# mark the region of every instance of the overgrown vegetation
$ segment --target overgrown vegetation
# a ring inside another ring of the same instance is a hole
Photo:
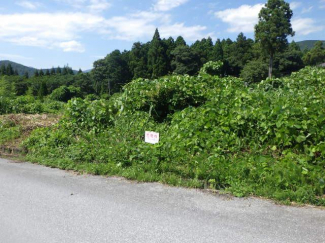
[[[325,70],[317,68],[306,68],[288,77],[264,81],[248,86],[240,79],[229,77],[222,78],[202,72],[197,77],[183,76],[170,76],[153,80],[138,79],[125,86],[122,93],[114,95],[108,100],[83,100],[79,98],[69,101],[64,116],[54,128],[44,128],[35,130],[25,143],[29,152],[28,156],[30,160],[61,168],[85,171],[96,174],[119,175],[142,181],[160,181],[175,185],[184,185],[201,188],[208,187],[233,193],[238,196],[256,195],[288,202],[308,203],[325,206],[325,143],[325,99]],[[144,143],[144,131],[158,131],[162,139],[159,144],[153,145]]]
[[[9,115],[0,115],[0,155],[17,155],[25,151],[24,147],[22,146],[22,142],[29,136],[32,131],[38,128],[46,127],[50,127],[57,123],[59,119],[59,116],[54,114],[46,115],[48,114],[38,115],[16,114],[11,114]]]
[[[235,41],[228,39],[213,41],[209,38],[187,45],[183,37],[162,39],[157,28],[151,42],[134,44],[131,51],[115,51],[95,62],[92,72],[84,75],[80,69],[77,74],[68,66],[35,71],[33,78],[27,73],[22,77],[8,64],[0,67],[0,114],[29,114],[52,113],[63,115],[60,121],[49,119],[50,124],[33,126],[26,125],[24,118],[35,116],[25,115],[0,116],[0,145],[16,144],[20,146],[23,139],[30,160],[56,167],[106,175],[118,175],[142,181],[159,181],[175,185],[183,185],[200,188],[207,187],[233,193],[237,196],[256,195],[288,202],[308,203],[325,206],[325,68],[304,66],[309,65],[317,66],[325,61],[325,51],[322,42],[317,42],[311,50],[302,52],[295,42],[288,44],[286,36],[293,34],[290,21],[292,14],[289,5],[282,0],[270,0],[260,12],[260,21],[256,28],[256,42],[240,33]],[[160,132],[161,142],[155,145],[144,143],[145,130]]]

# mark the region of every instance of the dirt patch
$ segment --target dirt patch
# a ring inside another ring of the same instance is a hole
[[[34,129],[45,127],[49,127],[55,125],[60,120],[60,115],[52,114],[11,114],[7,115],[0,115],[0,126],[11,128],[9,127],[19,127],[20,135],[14,139],[5,142],[0,145],[0,155],[11,155],[24,153],[24,149],[21,145],[23,140],[27,138]]]

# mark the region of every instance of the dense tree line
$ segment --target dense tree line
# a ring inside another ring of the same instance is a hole
[[[197,75],[204,64],[211,61],[223,63],[221,76],[229,76],[242,77],[247,84],[261,81],[266,78],[287,76],[307,65],[318,65],[325,62],[325,49],[322,42],[317,42],[311,50],[301,51],[300,47],[294,42],[288,43],[287,37],[294,35],[291,25],[292,12],[288,3],[282,0],[268,0],[259,15],[259,21],[255,28],[255,40],[246,37],[243,33],[239,33],[236,40],[226,39],[218,39],[214,42],[210,37],[198,40],[189,46],[182,36],[175,38],[161,39],[158,29],[155,30],[152,40],[146,43],[135,42],[130,51],[123,51],[115,50],[102,59],[95,61],[93,71],[84,75],[80,69],[77,74],[68,66],[42,70],[36,70],[32,78],[26,73],[23,77],[17,76],[17,71],[14,71],[10,64],[6,66],[2,65],[0,71],[2,78],[3,87],[10,87],[10,92],[19,95],[33,95],[42,98],[53,93],[56,99],[66,100],[69,96],[84,96],[88,94],[94,94],[98,96],[109,95],[120,91],[125,84],[136,78],[155,79],[169,74],[190,75]]]
[[[93,87],[93,79],[91,74],[77,73],[79,74],[68,74],[64,75],[60,74],[45,75],[29,77],[23,76],[9,76],[5,75],[0,78],[0,96],[10,97],[17,96],[22,96],[24,95],[38,97],[42,100],[45,96],[52,95],[55,100],[63,101],[67,101],[73,97],[84,97],[87,95],[96,93]]]
[[[14,90],[11,85],[6,84],[6,87],[10,87],[10,92],[20,96],[28,94],[41,97],[51,94],[54,90],[64,86],[60,92],[67,91],[68,87],[80,88],[79,95],[95,94],[99,96],[105,94],[110,95],[120,91],[122,86],[134,79],[141,78],[156,78],[170,74],[181,74],[196,75],[202,66],[208,61],[220,61],[224,62],[222,76],[232,76],[241,77],[248,83],[257,82],[268,77],[268,56],[262,49],[260,44],[240,33],[235,41],[229,39],[217,40],[214,44],[211,38],[199,40],[189,46],[182,37],[165,39],[160,39],[158,30],[156,30],[153,40],[143,44],[139,42],[134,43],[131,50],[122,52],[115,50],[104,58],[94,62],[94,68],[91,73],[84,74],[80,69],[75,75],[72,69],[68,66],[36,71],[33,77],[29,77],[27,72],[24,76],[14,75],[14,71],[6,71],[12,69],[9,65],[1,68],[0,73],[9,83],[13,83]],[[322,42],[317,42],[312,50],[302,52],[296,43],[292,42],[285,47],[284,51],[275,55],[273,62],[273,75],[279,77],[289,75],[307,65],[316,65],[325,62],[325,51]],[[62,97],[69,96],[66,92]]]
[[[0,70],[0,75],[3,75],[1,76],[5,75],[12,76],[16,75],[16,76],[18,75],[18,71],[13,69],[11,65],[12,64],[4,65],[5,64],[1,65]]]
[[[246,37],[243,33],[240,33],[235,41],[228,39],[219,39],[214,42],[211,38],[206,38],[197,41],[190,45],[187,44],[183,37],[178,37],[175,41],[172,37],[162,40],[157,29],[152,40],[147,43],[142,43],[138,42],[134,43],[131,50],[122,52],[116,50],[94,63],[94,68],[92,72],[94,80],[95,89],[97,93],[110,93],[118,91],[125,84],[133,79],[142,78],[152,79],[171,74],[181,74],[196,75],[202,66],[209,61],[221,61],[224,63],[223,72],[223,76],[240,76],[250,82],[255,82],[268,77],[268,72],[269,54],[262,45],[262,43]],[[289,43],[284,43],[280,51],[272,54],[272,68],[274,76],[278,77],[287,75],[302,68],[306,65],[312,64],[312,62],[307,60],[309,56],[316,56],[317,51],[311,51],[307,53],[303,53],[295,42]]]
[[[44,70],[36,70],[34,76],[29,77],[27,72],[23,77],[16,75],[10,65],[0,67],[0,74],[14,84],[15,95],[24,95],[28,93],[33,95],[42,97],[51,94],[54,90],[63,86],[67,87],[71,86],[80,88],[80,92],[84,95],[91,94],[101,95],[106,94],[111,95],[115,92],[119,92],[122,86],[134,79],[141,78],[156,78],[170,74],[181,74],[196,75],[202,66],[209,61],[220,61],[224,62],[222,76],[232,76],[241,77],[248,83],[260,81],[268,76],[268,67],[269,57],[260,44],[240,33],[235,41],[228,39],[218,40],[214,43],[211,38],[205,38],[197,41],[189,46],[181,35],[175,40],[171,37],[167,39],[161,39],[157,29],[151,42],[145,43],[135,42],[131,50],[122,52],[115,50],[104,58],[94,62],[94,68],[91,73],[85,74],[80,70],[77,74],[68,66],[60,67]],[[325,49],[322,42],[317,42],[311,50],[303,52],[296,43],[292,42],[286,45],[282,52],[275,54],[273,58],[273,74],[277,77],[289,75],[307,65],[317,65],[325,62]]]

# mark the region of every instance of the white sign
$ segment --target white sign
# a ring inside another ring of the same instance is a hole
[[[159,133],[148,131],[146,131],[145,134],[145,142],[148,143],[153,144],[157,144],[159,141]]]

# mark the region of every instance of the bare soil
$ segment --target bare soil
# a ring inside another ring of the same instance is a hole
[[[55,114],[10,114],[8,115],[0,115],[0,120],[2,124],[8,124],[12,127],[19,127],[21,132],[20,136],[13,140],[8,141],[4,144],[0,145],[0,155],[15,155],[19,154],[24,153],[24,149],[21,144],[30,134],[34,129],[45,127],[49,127],[54,125],[59,122],[60,116]]]

